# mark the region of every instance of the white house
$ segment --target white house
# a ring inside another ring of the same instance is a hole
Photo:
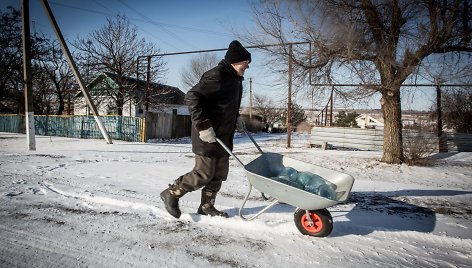
[[[117,95],[110,91],[119,91],[118,80],[119,78],[126,89],[127,96],[124,101],[122,116],[140,116],[146,112],[158,112],[171,113],[177,109],[177,114],[184,115],[189,115],[188,107],[184,103],[184,98],[185,94],[179,88],[152,82],[149,85],[150,90],[146,92],[147,85],[146,81],[138,80],[128,77],[119,77],[110,73],[104,73],[99,75],[91,82],[87,85],[87,89],[100,115],[116,114],[116,101],[110,96]],[[75,96],[74,103],[74,114],[78,115],[83,114],[92,114],[85,101],[84,94],[80,93]]]

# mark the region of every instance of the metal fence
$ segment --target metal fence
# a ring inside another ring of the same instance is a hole
[[[89,139],[99,139],[103,138],[98,126],[93,116],[77,115],[66,116],[60,115],[56,116],[52,115],[35,115],[35,132],[37,135],[54,136],[58,136]],[[137,117],[111,116],[99,116],[112,139],[137,142],[145,142],[145,119]],[[25,133],[25,115],[0,115],[0,132]]]
[[[374,151],[383,149],[383,130],[377,129],[345,128],[341,127],[315,127],[311,129],[310,144],[322,146],[326,145],[336,147],[361,149],[364,150],[372,150]],[[472,151],[472,134],[462,134],[443,132],[443,141],[448,151],[457,152]],[[404,130],[403,133],[403,139],[404,143],[415,143],[419,137],[423,142],[422,146],[426,146],[433,149],[437,147],[439,143],[436,133],[428,132],[419,133],[419,132]]]

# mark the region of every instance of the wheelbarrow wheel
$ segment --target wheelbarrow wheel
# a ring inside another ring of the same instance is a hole
[[[332,231],[333,227],[333,222],[332,217],[330,213],[327,209],[311,210],[308,211],[303,209],[297,209],[294,214],[294,218],[295,224],[298,229],[302,234],[307,235],[318,237],[325,237],[329,235]],[[309,220],[308,216],[310,217],[311,221]]]

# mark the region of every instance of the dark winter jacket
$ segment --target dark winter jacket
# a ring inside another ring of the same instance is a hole
[[[194,153],[200,155],[208,157],[219,157],[229,155],[219,143],[206,143],[199,139],[199,131],[213,127],[217,137],[224,142],[229,149],[233,150],[233,141],[234,133],[242,96],[242,83],[243,77],[239,76],[231,65],[223,59],[217,66],[206,72],[202,76],[198,84],[191,88],[185,97],[186,103],[189,107],[192,123],[192,129],[191,133],[192,139],[192,148]]]

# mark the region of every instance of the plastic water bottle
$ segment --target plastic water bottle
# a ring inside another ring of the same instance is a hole
[[[301,172],[299,176],[299,181],[303,181],[305,186],[305,190],[306,190],[312,193],[317,193],[318,189],[321,185],[325,184],[325,180],[321,177],[315,174],[308,172]]]
[[[314,174],[310,172],[300,172],[297,179],[298,182],[306,186],[307,185],[309,185],[313,179],[315,175],[316,174]]]
[[[299,182],[294,181],[286,180],[284,183],[291,186],[296,188],[304,190],[302,189],[304,189],[304,185],[297,183]]]
[[[291,181],[283,176],[278,176],[276,177],[271,177],[271,179],[285,184],[299,189],[304,189],[304,185],[302,185],[295,181]]]
[[[291,167],[284,167],[278,175],[278,177],[281,177],[287,179],[291,181],[296,181],[296,180],[298,176],[298,171],[295,169]]]
[[[317,194],[321,196],[329,199],[334,200],[336,199],[336,193],[334,189],[328,184],[324,184],[320,186],[319,186]]]

